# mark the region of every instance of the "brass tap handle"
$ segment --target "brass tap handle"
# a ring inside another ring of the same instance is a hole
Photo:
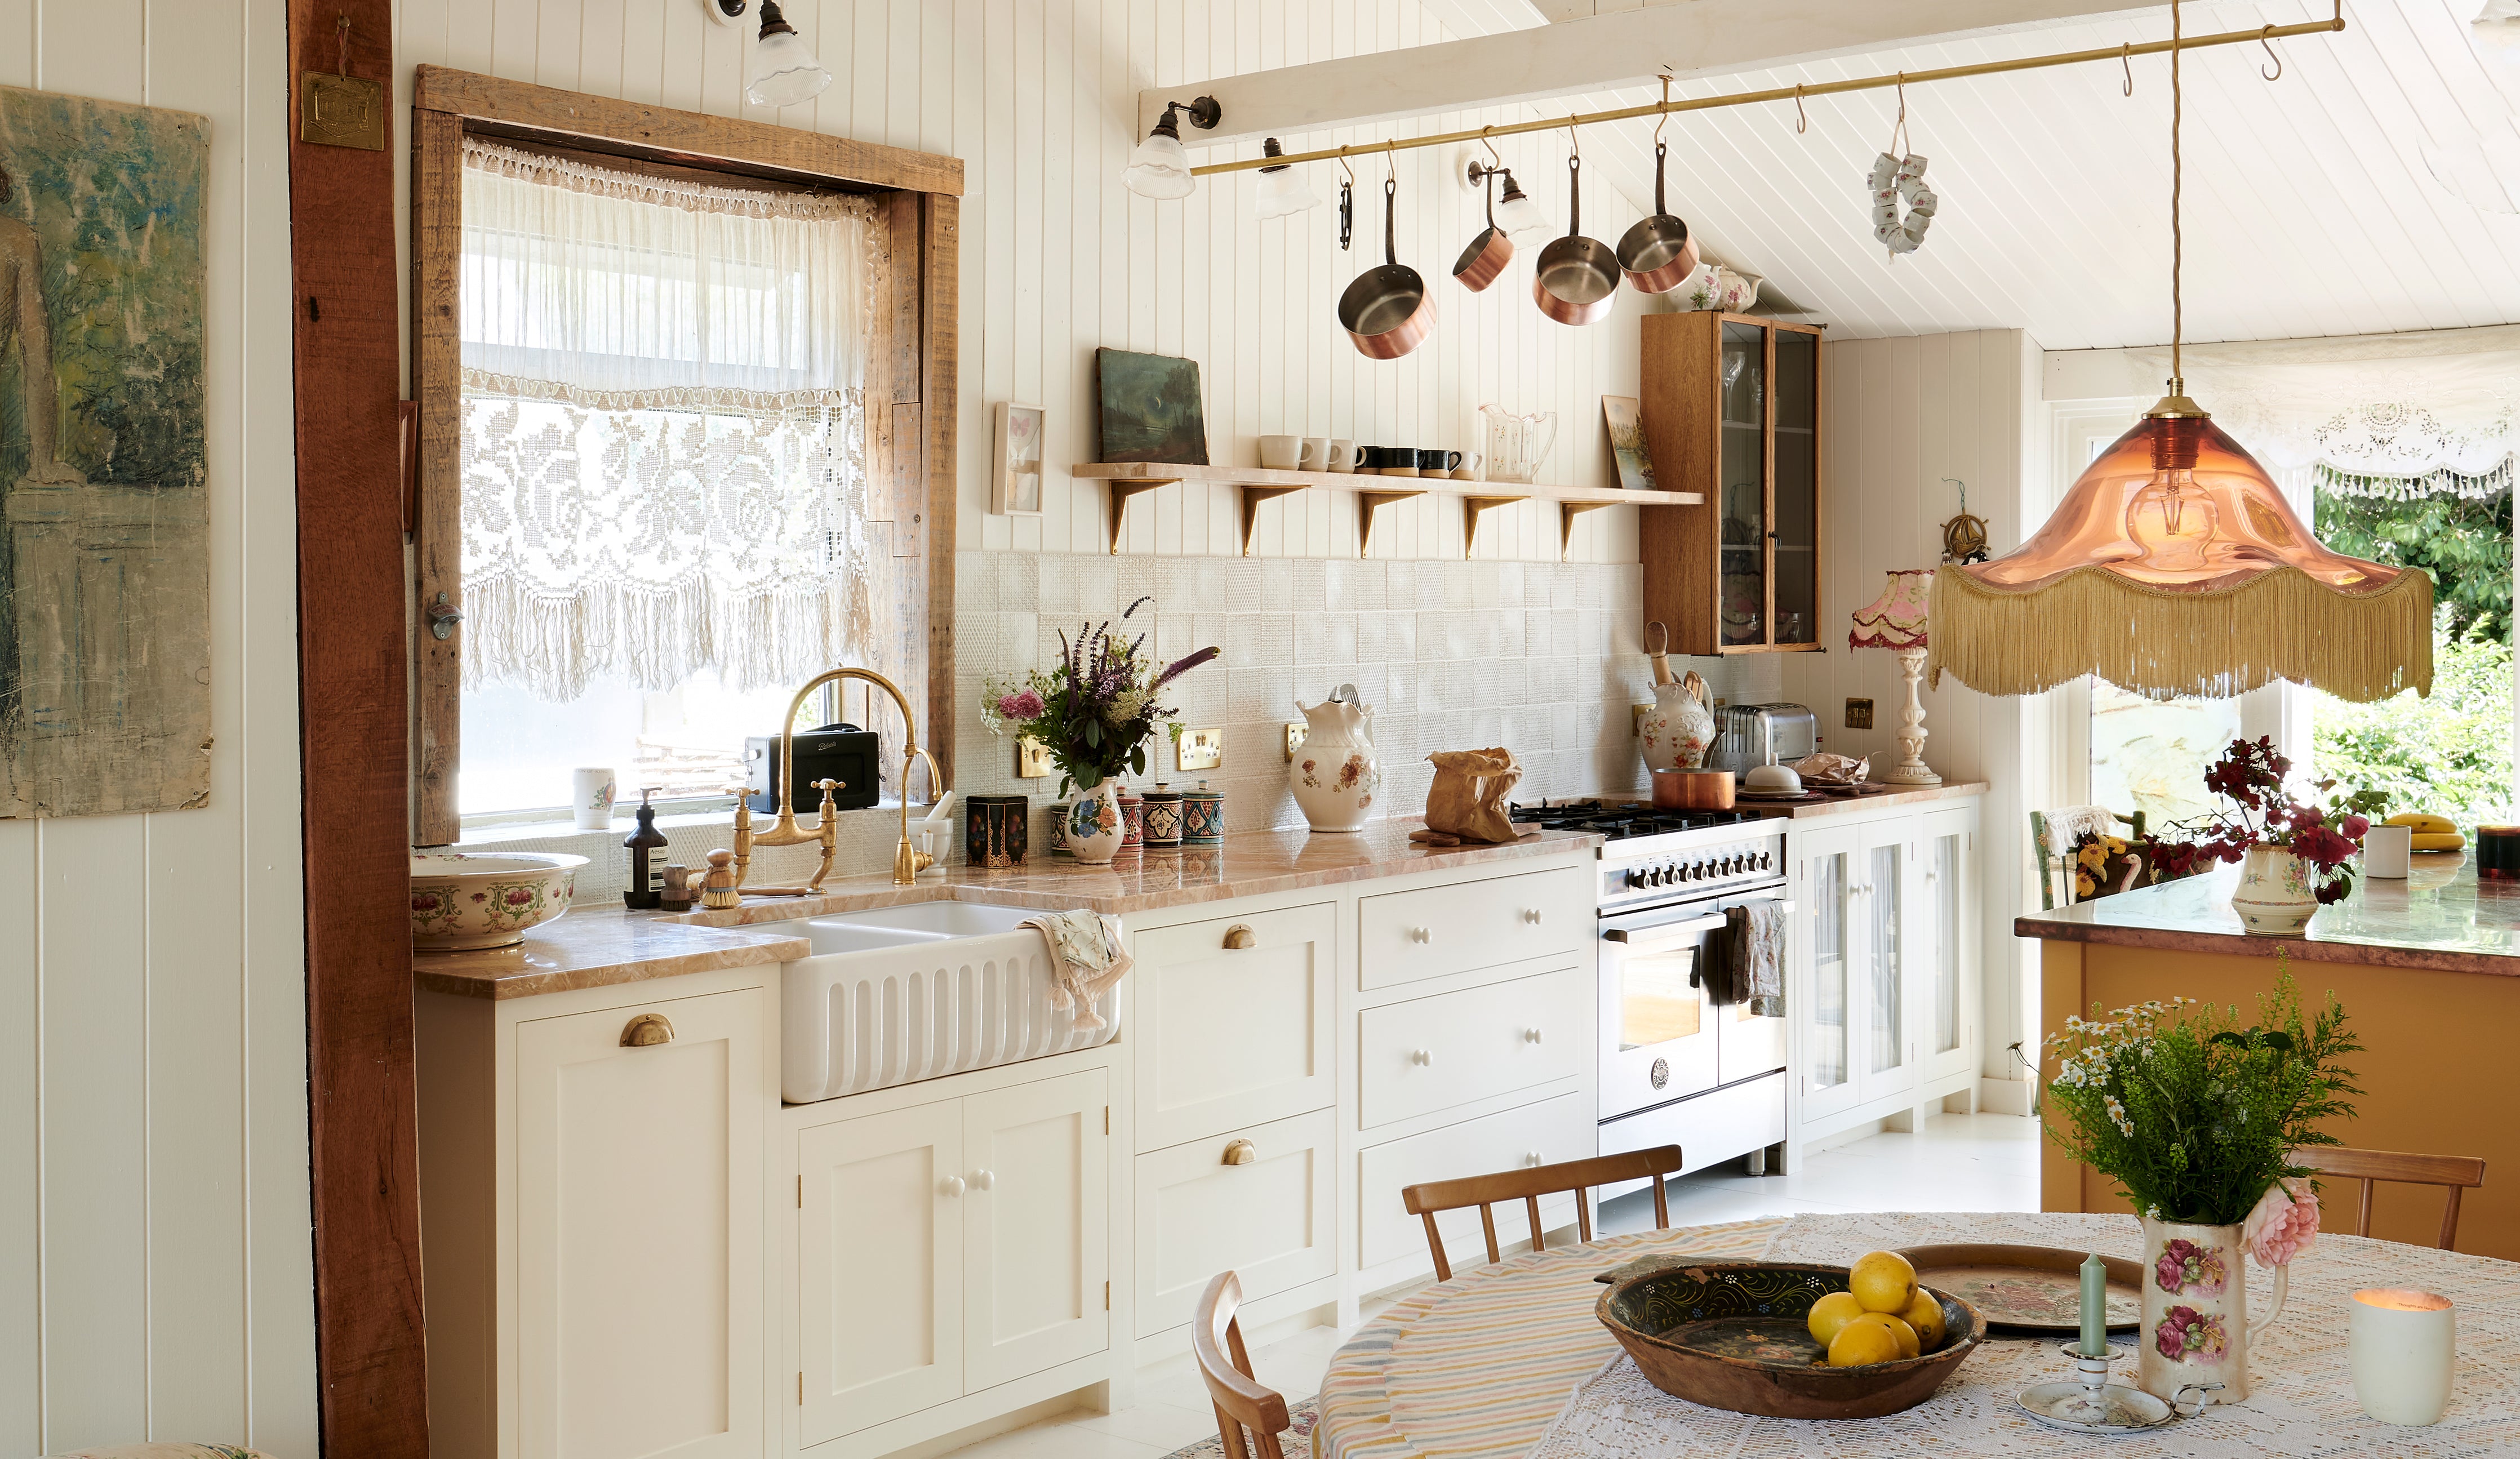
[[[670,1042],[675,1037],[673,1026],[664,1015],[656,1013],[644,1013],[632,1019],[625,1027],[620,1037],[619,1045],[625,1047],[651,1047]]]
[[[1256,946],[1256,938],[1249,925],[1237,923],[1229,927],[1224,935],[1223,948],[1230,951],[1247,950]]]
[[[1241,1166],[1255,1164],[1258,1159],[1255,1144],[1247,1138],[1237,1138],[1229,1143],[1223,1155],[1222,1164],[1228,1166]]]

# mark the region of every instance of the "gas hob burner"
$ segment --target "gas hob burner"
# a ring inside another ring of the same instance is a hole
[[[1510,819],[1547,829],[1598,834],[1610,842],[1692,829],[1756,822],[1763,818],[1749,811],[1689,811],[1654,808],[1641,803],[1608,803],[1596,799],[1510,807]]]

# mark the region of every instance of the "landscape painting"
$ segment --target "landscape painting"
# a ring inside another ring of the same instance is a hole
[[[1602,400],[1605,421],[1619,477],[1620,488],[1631,490],[1654,490],[1654,478],[1642,422],[1638,398],[1605,396]]]
[[[1104,464],[1137,462],[1203,465],[1209,464],[1197,362],[1102,347],[1097,352],[1097,389],[1099,409],[1099,460]]]
[[[209,793],[208,524],[203,384],[203,214],[208,123],[193,114],[0,86],[0,818],[62,817],[202,806]]]

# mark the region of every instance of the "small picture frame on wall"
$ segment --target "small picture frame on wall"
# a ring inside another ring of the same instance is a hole
[[[997,515],[1042,515],[1044,410],[1038,405],[1002,401],[995,406],[995,442],[991,511]]]

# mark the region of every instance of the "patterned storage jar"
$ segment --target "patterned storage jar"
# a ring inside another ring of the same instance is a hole
[[[1048,840],[1050,853],[1055,858],[1073,859],[1073,852],[1068,843],[1066,829],[1070,800],[1060,799],[1053,803],[1048,824]]]
[[[1221,844],[1225,827],[1224,797],[1221,792],[1210,789],[1207,781],[1201,779],[1194,788],[1183,793],[1182,841],[1185,846],[1215,846]]]
[[[1007,868],[1025,864],[1029,836],[1029,796],[1020,795],[973,795],[966,798],[965,856],[968,865],[988,868]]]
[[[1185,797],[1160,783],[1144,797],[1143,818],[1145,845],[1151,850],[1176,850],[1183,842]]]
[[[1144,799],[1123,792],[1118,797],[1124,830],[1121,851],[1142,850],[1145,844],[1144,827]]]

